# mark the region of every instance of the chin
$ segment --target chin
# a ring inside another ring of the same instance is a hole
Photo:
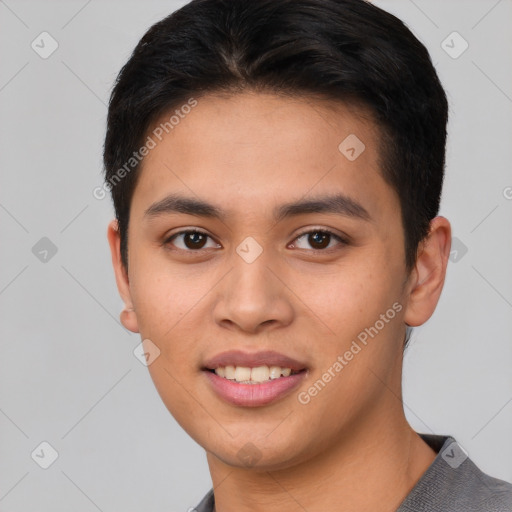
[[[210,446],[203,446],[207,452],[209,457],[214,457],[227,465],[235,468],[261,472],[282,470],[293,466],[308,459],[303,450],[301,450],[297,443],[283,442],[279,442],[280,440],[275,444],[270,444],[264,437],[259,437],[259,440],[247,435],[241,435],[232,439],[221,446],[218,442],[214,447],[210,441]]]

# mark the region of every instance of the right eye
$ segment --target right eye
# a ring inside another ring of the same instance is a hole
[[[167,238],[164,243],[166,245],[171,245],[181,250],[189,252],[194,252],[206,248],[214,248],[219,247],[207,233],[195,229],[193,230],[187,230],[176,233]],[[213,246],[207,247],[207,242],[209,238],[213,242]]]

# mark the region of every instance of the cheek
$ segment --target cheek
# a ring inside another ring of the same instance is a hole
[[[181,357],[186,348],[189,338],[197,337],[197,332],[191,332],[185,333],[190,326],[197,325],[197,314],[201,301],[209,287],[209,281],[198,276],[188,277],[186,272],[177,272],[168,266],[161,268],[157,265],[145,265],[133,266],[133,277],[130,281],[131,291],[139,328],[142,338],[154,339],[163,353],[165,351],[167,356]]]
[[[201,403],[200,395],[196,391],[190,387],[190,378],[186,375],[190,368],[185,361],[176,362],[170,363],[164,352],[153,363],[148,366],[149,373],[156,389],[163,403],[174,418],[181,426],[185,431],[189,432],[195,427],[201,429],[200,424],[207,424],[209,418],[203,416],[203,409],[206,404]],[[197,427],[196,421],[200,425]]]
[[[159,349],[159,355],[148,367],[149,373],[162,400],[170,412],[185,429],[186,420],[194,411],[197,406],[187,390],[199,373],[197,355],[194,349],[199,346],[201,335],[205,331],[197,325],[205,318],[198,314],[200,302],[205,293],[204,288],[188,280],[185,276],[169,275],[169,271],[161,271],[157,268],[148,266],[144,272],[137,273],[134,267],[134,273],[137,277],[132,284],[134,291],[134,302],[141,338],[151,340]]]
[[[316,401],[317,406],[328,403],[336,389],[353,390],[356,395],[371,390],[376,377],[371,378],[370,368],[378,375],[383,375],[392,370],[396,356],[400,351],[403,307],[397,284],[401,277],[387,264],[377,264],[385,260],[376,254],[373,260],[368,259],[337,270],[332,275],[301,284],[299,291],[306,300],[307,306],[314,314],[318,331],[309,331],[313,338],[318,334],[314,345],[323,349],[315,352],[315,378],[319,378],[330,369],[337,375],[327,387],[331,390],[324,394],[322,399]],[[341,355],[343,370],[334,371],[333,366]],[[345,396],[341,401],[347,404],[351,401]]]
[[[381,314],[385,313],[399,297],[395,292],[394,278],[390,269],[382,267],[378,268],[376,263],[367,260],[358,266],[351,263],[345,267],[340,266],[335,271],[310,279],[306,279],[302,276],[297,276],[294,280],[294,292],[300,298],[316,318],[318,323],[323,324],[325,328],[325,334],[346,340],[357,335],[360,331],[376,322]]]

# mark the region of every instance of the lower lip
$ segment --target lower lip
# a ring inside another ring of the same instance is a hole
[[[216,393],[226,401],[234,405],[248,407],[254,407],[263,406],[273,402],[283,397],[297,387],[304,378],[306,374],[305,370],[287,377],[282,377],[257,384],[242,384],[220,377],[213,372],[204,370],[204,372]]]

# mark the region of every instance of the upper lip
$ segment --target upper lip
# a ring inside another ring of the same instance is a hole
[[[299,361],[274,351],[262,351],[251,353],[244,352],[239,350],[233,350],[220,353],[210,358],[205,361],[203,369],[214,370],[219,367],[224,367],[229,365],[236,366],[250,367],[250,368],[267,365],[268,366],[278,366],[282,368],[289,368],[296,371],[306,369],[306,365]]]

